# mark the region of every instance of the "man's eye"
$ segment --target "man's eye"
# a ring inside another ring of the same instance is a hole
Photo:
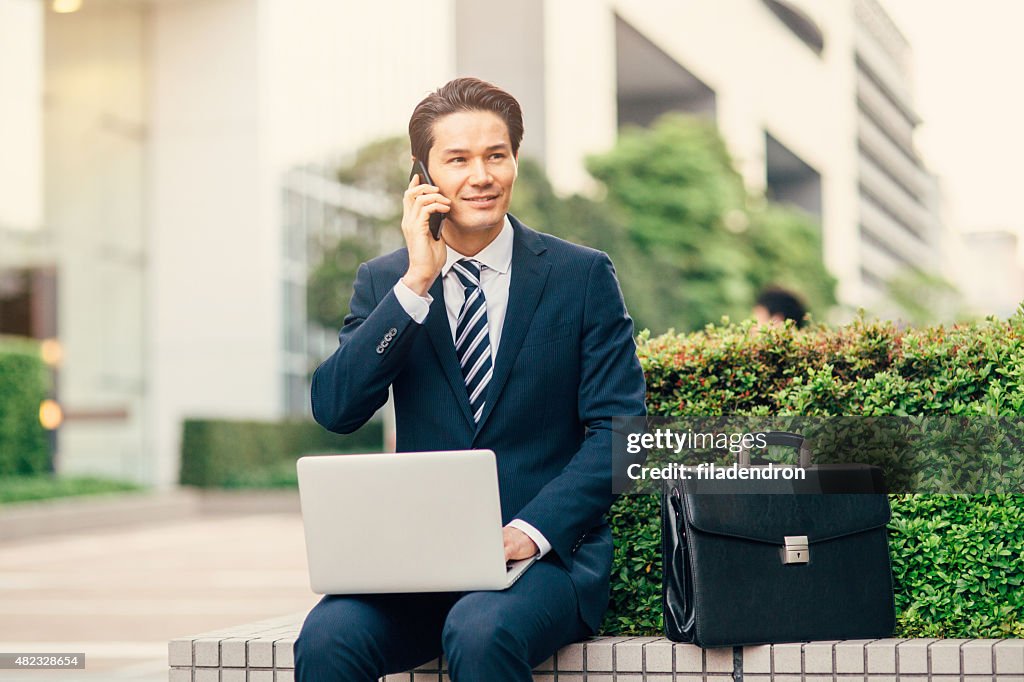
[[[493,159],[501,159],[505,158],[505,154],[501,153],[495,153],[491,155],[492,160]]]
[[[450,159],[449,158],[449,163],[456,163],[465,161],[464,157],[454,157]]]

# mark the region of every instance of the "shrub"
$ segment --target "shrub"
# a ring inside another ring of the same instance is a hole
[[[46,432],[41,425],[39,419],[39,404],[46,398],[49,384],[46,368],[39,355],[38,346],[31,341],[9,338],[0,340],[0,476],[26,475],[47,472],[50,467],[49,445]]]
[[[298,457],[307,454],[339,452],[344,453],[380,451],[383,440],[381,423],[372,421],[351,435],[332,434],[311,421],[267,422],[188,419],[184,424],[180,478],[182,484],[204,487],[277,487],[291,483],[286,471]]]
[[[1024,495],[952,495],[946,496],[900,495],[893,498],[893,517],[890,526],[890,549],[897,586],[896,607],[900,614],[901,636],[938,637],[1024,637]]]
[[[656,416],[755,415],[945,415],[1018,417],[1024,414],[1024,312],[1004,321],[990,319],[971,325],[902,330],[892,324],[859,320],[838,329],[819,327],[798,331],[791,325],[753,329],[750,323],[713,325],[693,334],[641,335],[638,351],[647,381],[649,412]],[[963,637],[1020,636],[1024,631],[1024,494],[1000,495],[892,495],[893,516],[889,528],[897,611],[897,635]],[[621,497],[609,514],[616,540],[611,607],[603,627],[606,634],[658,634],[661,629],[660,501],[652,496]]]

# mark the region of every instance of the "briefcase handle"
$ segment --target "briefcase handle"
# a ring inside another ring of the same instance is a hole
[[[812,450],[808,441],[799,434],[782,431],[764,432],[766,446],[777,445],[792,447],[798,451],[798,460],[800,468],[805,468],[811,465]],[[742,468],[751,466],[750,450],[744,446],[739,453],[739,464]]]

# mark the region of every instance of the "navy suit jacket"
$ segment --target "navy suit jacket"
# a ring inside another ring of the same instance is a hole
[[[432,305],[423,325],[414,322],[391,291],[408,267],[408,252],[402,249],[360,265],[348,314],[339,336],[339,348],[313,373],[312,406],[315,419],[327,429],[345,434],[361,427],[386,401],[390,385],[394,391],[398,451],[490,449],[496,453],[503,524],[517,517],[537,528],[553,546],[547,559],[567,569],[577,593],[581,617],[595,632],[607,607],[613,546],[605,515],[612,503],[612,417],[645,415],[645,386],[634,343],[632,322],[627,313],[610,259],[607,254],[534,231],[510,215],[514,233],[509,300],[484,411],[478,424],[474,424],[445,309],[441,276],[431,286]]]

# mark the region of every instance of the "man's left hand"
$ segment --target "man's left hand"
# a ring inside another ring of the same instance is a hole
[[[505,556],[505,561],[511,561],[529,558],[537,554],[539,549],[535,542],[519,529],[507,526],[503,528],[503,537]]]

